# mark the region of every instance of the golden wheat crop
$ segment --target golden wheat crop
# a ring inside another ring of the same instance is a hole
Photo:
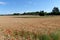
[[[48,34],[48,35],[53,32],[55,32],[60,30],[60,16],[54,16],[54,17],[45,17],[43,18],[41,17],[41,18],[19,18],[15,16],[0,16],[0,40],[6,40],[6,37],[5,36],[9,37],[7,39],[9,39],[10,38],[10,40],[15,40],[15,37],[13,37],[15,35],[13,34],[14,32],[12,32],[16,30],[16,31],[19,31],[19,32],[22,31],[22,33],[24,33],[23,31],[27,32],[28,31],[28,32],[32,32],[36,34]],[[16,37],[16,40],[19,40],[19,37]],[[27,40],[31,40],[31,39],[29,39],[29,35]],[[20,36],[20,39],[23,40]],[[11,36],[11,39],[10,36]],[[16,34],[17,35],[17,34]],[[5,36],[4,35],[5,35]]]

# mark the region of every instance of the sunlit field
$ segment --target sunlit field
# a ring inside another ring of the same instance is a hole
[[[0,40],[60,40],[60,16],[43,16],[45,17],[41,16],[0,16]]]

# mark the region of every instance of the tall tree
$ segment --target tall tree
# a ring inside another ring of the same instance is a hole
[[[55,15],[59,15],[59,8],[58,7],[54,7],[52,11],[52,14]]]

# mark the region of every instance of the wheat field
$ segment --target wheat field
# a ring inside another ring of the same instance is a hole
[[[12,35],[14,35],[13,32],[13,31],[17,30],[15,31],[27,31],[25,32],[29,31],[27,32],[32,32],[36,34],[48,34],[48,35],[53,32],[59,31],[60,29],[60,16],[56,16],[48,17],[49,16],[45,17],[35,17],[37,18],[33,17],[32,18],[28,17],[30,18],[27,17],[15,16],[14,16],[0,16],[0,40],[16,40],[20,40],[20,39],[16,38],[18,39],[14,39],[14,38]],[[4,37],[7,35],[8,35],[8,38]],[[11,38],[9,39],[10,35],[11,37]],[[21,40],[24,40],[22,38]],[[13,39],[11,39],[12,37],[13,38]],[[31,39],[26,39],[29,40]],[[16,33],[16,35],[17,35],[17,34]]]

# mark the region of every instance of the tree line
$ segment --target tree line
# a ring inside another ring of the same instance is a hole
[[[49,15],[60,15],[60,12],[58,7],[55,7],[51,10],[53,11],[48,13],[43,11],[38,12],[40,11],[34,12],[25,12],[21,14],[19,13],[13,13],[13,15],[38,15],[42,16]]]

